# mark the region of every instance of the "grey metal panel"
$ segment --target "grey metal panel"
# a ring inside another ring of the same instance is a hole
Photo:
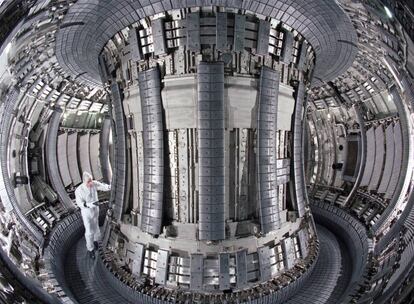
[[[295,265],[294,247],[292,239],[289,236],[281,241],[282,248],[284,260],[285,268],[290,269]]]
[[[65,132],[58,136],[58,144],[57,148],[58,158],[59,169],[62,180],[63,183],[65,187],[69,186],[72,182],[71,176],[70,175],[68,162],[67,145],[68,134]]]
[[[376,151],[375,136],[375,127],[371,127],[366,133],[367,141],[367,155],[365,167],[363,176],[361,181],[360,186],[368,186],[374,169],[374,164]]]
[[[236,284],[239,289],[247,284],[247,259],[246,261],[247,256],[247,252],[246,250],[243,250],[236,252]]]
[[[378,187],[383,171],[383,167],[385,155],[384,146],[384,130],[382,125],[379,125],[375,130],[375,146],[376,144],[375,151],[376,151],[373,171],[369,184],[368,190],[376,190]]]
[[[307,59],[307,52],[308,44],[304,41],[302,44],[300,54],[298,63],[297,67],[299,70],[303,70],[305,68],[305,64]]]
[[[268,246],[264,246],[259,248],[258,249],[259,266],[260,272],[260,280],[262,281],[266,281],[270,280],[272,276],[271,271],[271,265],[270,260],[271,254],[271,250]]]
[[[384,168],[382,178],[377,192],[380,193],[385,193],[388,187],[389,182],[391,177],[394,159],[395,146],[394,143],[394,128],[393,124],[390,124],[386,129],[386,155]]]
[[[144,179],[143,204],[141,218],[141,227],[142,231],[155,235],[160,234],[162,229],[162,225],[164,174],[164,167],[163,120],[163,113],[161,95],[161,82],[158,68],[154,68],[138,73],[142,112],[143,135],[144,155]]]
[[[89,151],[90,147],[89,140],[90,142],[90,135],[91,134],[88,133],[81,135],[79,139],[79,156],[81,167],[82,172],[88,172],[92,175],[92,170],[90,160],[90,155]]]
[[[79,133],[75,132],[68,135],[67,148],[68,160],[69,166],[69,170],[73,185],[75,186],[81,183],[82,179],[79,171],[78,158],[78,134]]]
[[[187,48],[191,51],[199,51],[201,46],[200,43],[200,17],[198,13],[190,13],[188,14],[187,15],[186,24],[187,36]]]
[[[190,289],[195,290],[199,290],[203,289],[203,268],[204,270],[203,255],[201,254],[191,254],[190,263]]]
[[[221,51],[227,49],[227,13],[219,12],[216,15],[216,46],[217,50]]]
[[[257,44],[256,53],[260,55],[268,55],[269,45],[270,26],[270,22],[263,20],[259,20],[259,26],[258,31]]]
[[[244,50],[245,42],[245,32],[246,16],[237,14],[235,15],[234,28],[234,34],[233,51],[237,52],[241,52]]]
[[[199,183],[199,239],[204,240],[219,240],[225,238],[225,202],[224,159],[224,65],[222,62],[212,63],[201,62],[198,67],[198,145],[199,175],[198,179]]]
[[[283,44],[282,57],[281,55],[282,59],[283,62],[288,64],[289,63],[292,61],[293,43],[293,36],[292,32],[288,31],[285,31],[285,38]]]
[[[266,233],[280,228],[280,218],[278,201],[277,182],[277,161],[275,157],[275,152],[277,148],[276,138],[277,126],[278,93],[279,91],[279,73],[272,69],[266,67],[262,67],[260,79],[259,94],[259,99],[257,113],[257,149],[256,160],[257,166],[256,170],[257,178],[256,182],[258,202],[260,210],[260,219],[262,231]]]
[[[294,112],[293,131],[293,149],[294,153],[292,159],[293,157],[293,182],[295,197],[295,201],[299,217],[304,216],[305,212],[305,206],[307,203],[306,188],[304,178],[304,171],[302,157],[303,141],[302,137],[303,105],[305,101],[305,87],[303,82],[300,82],[297,89],[296,96],[295,108]]]
[[[155,283],[163,285],[165,285],[167,279],[168,267],[169,252],[165,250],[158,250],[158,254],[157,261],[156,270]]]
[[[156,19],[152,21],[152,30],[154,49],[154,54],[157,55],[166,54],[167,52],[166,40],[165,36],[164,23],[164,19],[159,18],[161,19]]]
[[[62,113],[62,109],[56,108],[52,115],[50,119],[47,137],[46,146],[46,160],[47,168],[51,185],[58,195],[61,202],[66,209],[73,209],[74,205],[67,192],[63,184],[61,177],[59,173],[59,169],[57,161],[57,140],[59,127]]]
[[[114,217],[116,220],[120,220],[124,212],[127,183],[127,157],[126,152],[127,148],[126,141],[126,130],[124,110],[123,110],[121,93],[119,86],[115,80],[113,80],[111,86],[111,93],[113,108],[113,112],[109,106],[109,108],[114,120],[114,125],[113,140],[115,161],[114,166],[114,173],[112,177],[112,185],[116,185],[111,188],[111,196],[110,200],[113,205]]]
[[[301,254],[303,259],[307,257],[308,255],[308,239],[309,237],[308,232],[306,228],[302,228],[298,233],[299,243]]]
[[[135,61],[140,61],[143,57],[141,53],[140,42],[140,40],[138,34],[138,30],[135,28],[131,28],[129,34],[129,40],[131,56],[131,59]]]
[[[394,128],[394,159],[392,173],[388,187],[386,191],[385,198],[392,198],[393,195],[397,185],[398,180],[400,175],[402,162],[402,156],[403,150],[401,126],[399,121],[395,123]]]
[[[99,150],[99,156],[101,169],[103,180],[106,183],[110,183],[111,175],[111,171],[109,159],[109,151],[110,147],[109,142],[109,137],[111,129],[111,121],[109,117],[106,117],[103,122],[101,129],[100,135]]]
[[[103,179],[102,178],[102,174],[100,166],[99,152],[100,148],[100,135],[98,134],[91,134],[89,144],[90,145],[89,149],[90,157],[90,161],[92,172],[94,179],[99,180]]]
[[[143,265],[144,258],[145,254],[145,249],[144,245],[138,243],[134,244],[133,243],[133,248],[130,249],[133,250],[133,254],[132,258],[133,260],[132,269],[131,269],[133,274],[137,276],[141,276]]]
[[[219,286],[220,290],[226,290],[230,289],[230,279],[229,266],[230,262],[229,253],[220,253],[219,256]]]

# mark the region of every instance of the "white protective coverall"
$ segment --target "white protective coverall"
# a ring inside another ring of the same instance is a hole
[[[85,231],[86,246],[88,251],[93,251],[94,247],[94,242],[100,241],[99,216],[99,207],[93,204],[98,202],[98,197],[97,190],[102,191],[109,191],[112,186],[93,180],[93,184],[89,189],[87,186],[87,182],[93,177],[87,172],[83,172],[83,183],[76,188],[75,193],[77,206],[80,207]]]

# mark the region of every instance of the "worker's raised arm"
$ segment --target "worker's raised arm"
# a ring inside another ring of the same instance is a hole
[[[97,190],[102,191],[110,191],[111,189],[111,185],[110,185],[96,181],[94,181],[94,185],[96,186]]]

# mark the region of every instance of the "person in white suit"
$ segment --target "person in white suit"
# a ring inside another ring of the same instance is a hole
[[[93,180],[91,173],[85,172],[83,174],[83,183],[77,187],[76,191],[75,189],[76,202],[81,211],[82,218],[85,229],[85,233],[86,245],[88,253],[91,258],[95,258],[95,252],[98,248],[98,242],[100,239],[99,218],[98,195],[97,191],[110,191],[111,187],[112,186]]]

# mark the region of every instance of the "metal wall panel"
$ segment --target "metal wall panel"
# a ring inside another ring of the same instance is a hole
[[[305,212],[305,206],[307,203],[306,189],[304,177],[304,172],[302,155],[303,143],[303,128],[303,105],[305,101],[305,86],[303,82],[300,82],[297,88],[296,95],[296,100],[294,114],[293,128],[292,132],[293,140],[293,177],[294,181],[293,181],[295,197],[295,201],[299,217],[304,216]]]
[[[82,182],[82,178],[79,171],[78,156],[78,134],[79,133],[75,132],[68,135],[67,146],[67,152],[68,158],[69,170],[73,185],[75,186],[81,183]]]
[[[388,187],[391,178],[394,159],[395,146],[394,141],[394,128],[393,124],[390,124],[386,129],[386,147],[385,162],[384,169],[382,177],[380,184],[378,188],[378,193],[385,193]]]
[[[157,262],[156,269],[155,283],[163,285],[167,284],[166,283],[168,270],[168,266],[169,252],[165,250],[158,250]]]
[[[239,289],[247,284],[247,250],[243,250],[236,252],[236,284]]]
[[[394,126],[394,159],[392,173],[388,187],[386,191],[385,198],[392,198],[393,195],[396,188],[402,167],[402,156],[403,150],[402,135],[400,122],[396,122]]]
[[[369,182],[368,190],[376,190],[378,187],[383,171],[382,172],[385,154],[384,147],[384,130],[382,125],[379,125],[375,130],[375,146],[376,144],[375,151],[375,158],[373,172],[371,178]]]
[[[145,249],[144,245],[137,243],[135,243],[131,249],[133,252],[132,257],[133,261],[132,268],[132,273],[137,276],[141,276],[143,265],[144,258],[145,254]]]
[[[277,131],[277,115],[278,103],[279,81],[279,73],[272,69],[266,67],[262,67],[260,79],[259,98],[257,113],[257,139],[256,143],[257,147],[256,160],[257,165],[256,172],[256,180],[257,196],[260,213],[260,220],[262,232],[266,233],[280,228],[280,207],[278,204],[277,178],[277,161],[276,157],[277,145],[276,137]]]
[[[374,169],[374,164],[376,151],[375,136],[375,127],[371,127],[366,133],[367,143],[367,155],[365,167],[363,176],[361,181],[360,186],[368,186]]]
[[[138,31],[136,28],[132,28],[129,33],[129,42],[131,55],[131,59],[135,61],[140,61],[142,58],[140,43],[140,39],[138,35]]]
[[[128,169],[127,164],[127,157],[126,153],[127,149],[126,138],[126,131],[125,116],[122,102],[122,98],[120,88],[117,82],[113,79],[111,86],[111,93],[113,109],[111,112],[114,120],[114,130],[113,134],[114,148],[114,172],[112,179],[111,197],[110,199],[113,204],[114,216],[115,220],[120,220],[124,211],[126,198],[127,178],[127,173]]]
[[[144,179],[143,202],[141,218],[141,227],[142,231],[155,235],[160,234],[162,229],[163,200],[164,198],[164,170],[163,113],[161,95],[161,82],[158,68],[153,68],[138,73],[142,113],[143,131],[144,159]]]
[[[225,182],[224,177],[225,173],[224,152],[224,66],[223,62],[215,63],[200,62],[198,69],[198,146],[199,168],[199,239],[204,240],[218,240],[225,239]]]
[[[221,51],[227,49],[227,13],[220,12],[216,12],[216,46],[217,50]]]
[[[72,182],[71,176],[70,175],[68,162],[67,145],[68,134],[65,132],[58,136],[58,144],[57,149],[58,161],[59,169],[62,180],[63,183],[65,187],[68,187]]]
[[[282,59],[283,62],[288,64],[292,61],[293,57],[292,55],[293,51],[293,36],[292,32],[288,31],[285,31],[285,36],[283,44],[282,57],[281,55]]]
[[[100,161],[99,157],[100,145],[100,135],[98,134],[91,134],[89,144],[90,145],[89,150],[90,156],[89,154],[92,172],[94,179],[98,180],[102,180],[102,175]]]
[[[199,290],[203,289],[203,271],[204,267],[203,260],[203,255],[201,254],[192,254],[190,260],[190,289],[195,290]]]
[[[259,20],[259,26],[258,30],[257,43],[256,54],[263,55],[267,55],[269,51],[269,43],[270,27],[270,23],[267,21],[263,20]]]
[[[236,52],[241,52],[244,50],[245,44],[245,32],[246,16],[237,14],[235,15],[234,28],[234,34],[233,51]]]
[[[164,19],[159,18],[161,19],[156,19],[152,21],[152,30],[154,49],[154,55],[159,55],[166,54],[167,52],[167,48],[165,35],[164,24]]]
[[[299,243],[301,254],[303,259],[307,257],[308,255],[309,245],[309,241],[308,243],[309,236],[308,232],[306,228],[302,228],[298,233]]]
[[[108,117],[104,119],[101,130],[100,134],[99,149],[99,154],[100,164],[103,181],[106,183],[110,183],[111,177],[111,169],[110,165],[109,156],[110,150],[109,137],[111,130],[111,121]]]
[[[229,271],[230,257],[229,253],[220,253],[219,256],[219,286],[220,290],[226,290],[230,289],[230,276]]]
[[[190,13],[188,14],[187,15],[186,23],[187,37],[187,48],[191,51],[199,51],[201,46],[200,43],[200,17],[198,13]]]
[[[52,115],[50,119],[47,137],[46,144],[46,159],[47,169],[51,185],[58,195],[60,201],[66,209],[73,209],[74,205],[67,192],[62,181],[59,171],[58,163],[57,158],[57,142],[59,127],[61,119],[61,116],[63,112],[61,108],[56,108]]]
[[[294,246],[293,243],[292,238],[289,237],[284,239],[281,242],[283,252],[285,268],[287,269],[291,269],[295,264]]]
[[[271,271],[271,265],[270,260],[271,254],[271,250],[268,246],[264,246],[259,248],[258,249],[259,266],[260,272],[260,280],[262,281],[266,281],[270,280],[272,276]]]
[[[79,158],[82,172],[88,172],[92,175],[92,170],[90,160],[90,155],[89,151],[90,147],[89,140],[90,142],[90,135],[91,134],[87,133],[82,135],[79,138]]]

